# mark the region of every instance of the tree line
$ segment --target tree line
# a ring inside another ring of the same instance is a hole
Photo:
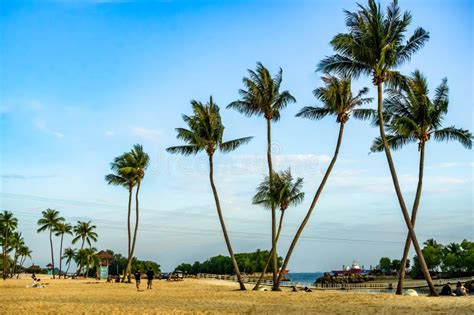
[[[95,231],[97,227],[90,221],[78,221],[74,226],[66,222],[64,218],[60,216],[59,211],[49,208],[41,212],[42,216],[37,223],[39,227],[37,230],[38,233],[47,232],[49,237],[52,271],[53,280],[56,275],[55,259],[53,241],[53,236],[59,237],[59,265],[58,278],[65,277],[69,271],[72,262],[74,261],[78,267],[75,273],[77,275],[83,274],[87,276],[91,267],[98,265],[99,261],[97,255],[97,249],[92,246],[92,242],[97,242],[98,235]],[[73,236],[71,243],[73,245],[80,241],[82,245],[78,248],[67,247],[63,251],[64,239],[65,234]],[[62,264],[63,260],[65,260],[67,267],[63,273]],[[87,242],[88,247],[85,246]]]
[[[422,250],[427,266],[431,274],[441,275],[444,278],[460,277],[474,275],[474,242],[465,239],[458,243],[454,242],[444,245],[433,239],[429,239],[424,242],[424,246]],[[388,257],[382,257],[377,267],[385,274],[392,274],[397,273],[400,269],[402,261],[397,259],[392,260]],[[422,278],[423,276],[417,255],[413,256],[413,265],[409,273],[412,278]],[[410,269],[410,261],[408,258],[405,268]]]
[[[22,271],[27,258],[31,258],[32,252],[30,249],[25,243],[22,233],[17,230],[18,226],[18,219],[14,216],[12,212],[4,210],[4,211],[0,213],[0,245],[2,249],[1,253],[3,258],[0,260],[3,279],[12,278],[16,275],[18,277],[20,272]]]
[[[330,43],[334,51],[333,55],[323,57],[315,70],[322,73],[322,86],[312,91],[319,105],[303,107],[295,116],[315,120],[332,116],[339,127],[333,155],[321,181],[315,188],[314,196],[304,218],[300,224],[280,265],[277,250],[278,240],[286,207],[302,202],[304,195],[299,193],[303,179],[293,179],[290,170],[274,170],[272,160],[272,128],[279,120],[285,108],[297,100],[288,90],[282,90],[283,72],[282,68],[274,75],[259,61],[255,70],[249,69],[243,79],[243,88],[238,90],[239,98],[226,106],[248,117],[262,117],[266,127],[266,152],[268,172],[252,201],[269,209],[271,214],[271,247],[269,256],[262,269],[261,280],[267,268],[272,271],[273,290],[278,291],[285,274],[278,269],[285,270],[290,262],[292,254],[321,196],[339,156],[346,125],[351,118],[368,120],[379,129],[379,137],[375,139],[369,151],[385,153],[396,196],[408,231],[400,265],[397,294],[402,294],[403,282],[410,248],[413,243],[421,271],[433,296],[437,295],[428,267],[414,229],[417,214],[421,199],[424,173],[425,147],[430,140],[443,141],[457,141],[466,148],[471,149],[473,136],[468,130],[443,125],[449,102],[449,89],[445,78],[432,94],[428,87],[428,80],[419,69],[406,76],[396,69],[408,63],[413,55],[424,46],[429,39],[429,32],[418,26],[410,35],[407,30],[412,21],[412,15],[408,11],[402,12],[396,0],[392,1],[385,10],[374,0],[369,0],[366,6],[359,4],[356,11],[345,10],[347,31],[334,36]],[[167,148],[168,153],[189,156],[203,152],[207,155],[209,166],[209,183],[230,261],[214,270],[225,270],[236,275],[241,290],[246,290],[240,271],[244,266],[234,253],[223,215],[223,211],[215,180],[214,161],[215,153],[228,153],[249,142],[253,138],[248,136],[224,141],[225,128],[220,115],[220,108],[211,95],[206,102],[191,100],[192,115],[182,115],[185,127],[176,128],[177,138],[185,144]],[[138,143],[132,150],[117,157],[110,165],[114,173],[106,176],[107,183],[122,186],[128,190],[128,265],[132,262],[139,220],[138,191],[150,159]],[[394,161],[391,152],[413,142],[418,144],[419,160],[418,182],[414,202],[410,213],[400,186]],[[369,90],[366,86],[356,93],[352,93],[352,80],[367,76],[377,91],[376,110],[361,107],[372,102],[372,98],[365,97]],[[132,240],[130,223],[132,194],[134,187],[136,199],[134,236]],[[213,259],[224,262],[225,258],[221,257]],[[258,290],[259,282],[253,287]],[[195,270],[201,267],[198,263]]]
[[[110,254],[112,257],[109,268],[109,274],[115,276],[122,275],[126,271],[128,264],[128,257],[123,256],[121,253],[115,253],[111,250],[107,249],[106,252]],[[157,262],[146,260],[141,260],[135,257],[133,257],[131,264],[131,272],[135,272],[139,268],[142,272],[149,270],[147,269],[151,269],[155,272],[155,276],[161,273],[161,266]]]
[[[196,261],[192,264],[188,263],[182,263],[175,268],[175,271],[180,271],[191,275],[195,275],[199,273],[220,274],[233,274],[233,267],[231,259],[229,256],[218,255],[211,257],[203,262]],[[254,252],[248,253],[236,253],[235,258],[240,270],[247,274],[251,274],[259,272],[264,272],[268,266],[268,262],[271,257],[271,252],[267,250],[259,250],[259,249]],[[281,266],[283,258],[279,256],[277,262],[279,267]]]

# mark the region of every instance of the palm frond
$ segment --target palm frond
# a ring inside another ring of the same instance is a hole
[[[473,135],[467,130],[462,129],[452,126],[449,127],[433,131],[432,134],[435,140],[440,141],[448,141],[452,140],[457,141],[462,144],[466,148],[471,149],[472,147]]]
[[[377,115],[377,111],[373,109],[354,109],[352,112],[353,117],[357,119],[363,120],[374,119]]]
[[[354,60],[348,57],[337,54],[336,55],[325,57],[318,65],[316,71],[319,71],[327,73],[335,73],[339,75],[345,76],[349,76],[354,78],[358,78],[361,74],[370,74],[370,67],[363,63]]]
[[[296,114],[296,117],[301,117],[310,119],[314,120],[318,120],[323,118],[329,114],[333,113],[330,109],[323,107],[317,107],[307,106],[303,108]]]
[[[246,144],[250,142],[253,137],[243,137],[245,138],[241,138],[228,141],[224,142],[219,145],[219,148],[221,152],[226,153],[233,151],[243,144]]]
[[[257,109],[257,108],[247,101],[238,100],[229,104],[226,108],[229,109],[233,109],[238,111],[238,112],[243,114],[249,117],[255,115],[263,115],[263,113]],[[242,91],[246,93],[247,92],[242,90]]]
[[[397,56],[398,64],[400,65],[410,60],[412,55],[416,53],[420,49],[422,48],[429,39],[429,33],[419,26],[408,40],[405,45],[400,47],[397,52]]]
[[[203,150],[204,150],[204,148],[193,145],[184,145],[182,146],[176,146],[170,147],[166,149],[167,152],[173,154],[181,154],[186,156],[190,155],[194,155],[198,153]]]
[[[394,150],[397,150],[401,148],[407,144],[411,142],[414,142],[415,140],[414,138],[397,135],[386,135],[386,137],[389,147]],[[380,152],[384,151],[384,147],[382,139],[380,137],[376,137],[378,138],[375,138],[372,145],[370,149],[371,152]]]

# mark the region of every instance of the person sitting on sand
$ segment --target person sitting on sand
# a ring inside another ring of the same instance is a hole
[[[458,282],[457,283],[455,292],[456,296],[467,296],[468,290],[464,287],[460,281]]]
[[[440,295],[445,296],[449,296],[453,295],[453,293],[451,287],[451,283],[448,282],[448,283],[443,286],[441,290]]]
[[[147,276],[147,289],[152,289],[152,284],[154,277],[155,273],[154,272],[151,268],[149,268],[146,274]]]
[[[137,291],[139,290],[141,279],[141,270],[138,268],[134,275],[135,276],[136,284]]]

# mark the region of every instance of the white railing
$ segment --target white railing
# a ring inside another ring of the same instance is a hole
[[[397,285],[397,282],[365,282],[363,283],[315,283],[310,286],[311,288],[324,289],[375,289],[396,289]],[[236,275],[207,274],[205,273],[198,273],[196,277],[201,278],[216,279],[220,280],[237,281]],[[441,286],[447,284],[448,282],[453,283],[470,281],[474,281],[474,276],[466,277],[446,279],[435,279],[433,281],[436,286]],[[405,280],[404,284],[404,288],[418,288],[427,286],[426,281],[424,280]],[[256,282],[257,276],[242,275],[243,281],[246,282]],[[297,282],[291,282],[287,283],[281,283],[285,286],[294,285],[299,286],[303,286],[305,285]],[[261,285],[271,285],[273,284],[272,280],[262,280]]]

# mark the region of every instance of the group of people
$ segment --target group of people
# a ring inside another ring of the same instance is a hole
[[[457,288],[453,291],[451,287],[451,283],[448,282],[447,284],[443,286],[441,291],[440,294],[440,295],[447,296],[467,296],[468,292],[469,292],[468,289],[463,286],[461,282],[457,282],[456,287]]]
[[[151,290],[152,289],[152,285],[155,274],[153,270],[150,267],[146,273],[147,281],[147,290],[149,289]],[[139,267],[134,274],[135,278],[137,291],[139,291],[141,282],[142,273]]]
[[[41,279],[37,278],[34,272],[33,272],[31,277],[33,281],[31,285],[26,287],[29,288],[42,288],[46,287],[44,285],[40,283]]]

